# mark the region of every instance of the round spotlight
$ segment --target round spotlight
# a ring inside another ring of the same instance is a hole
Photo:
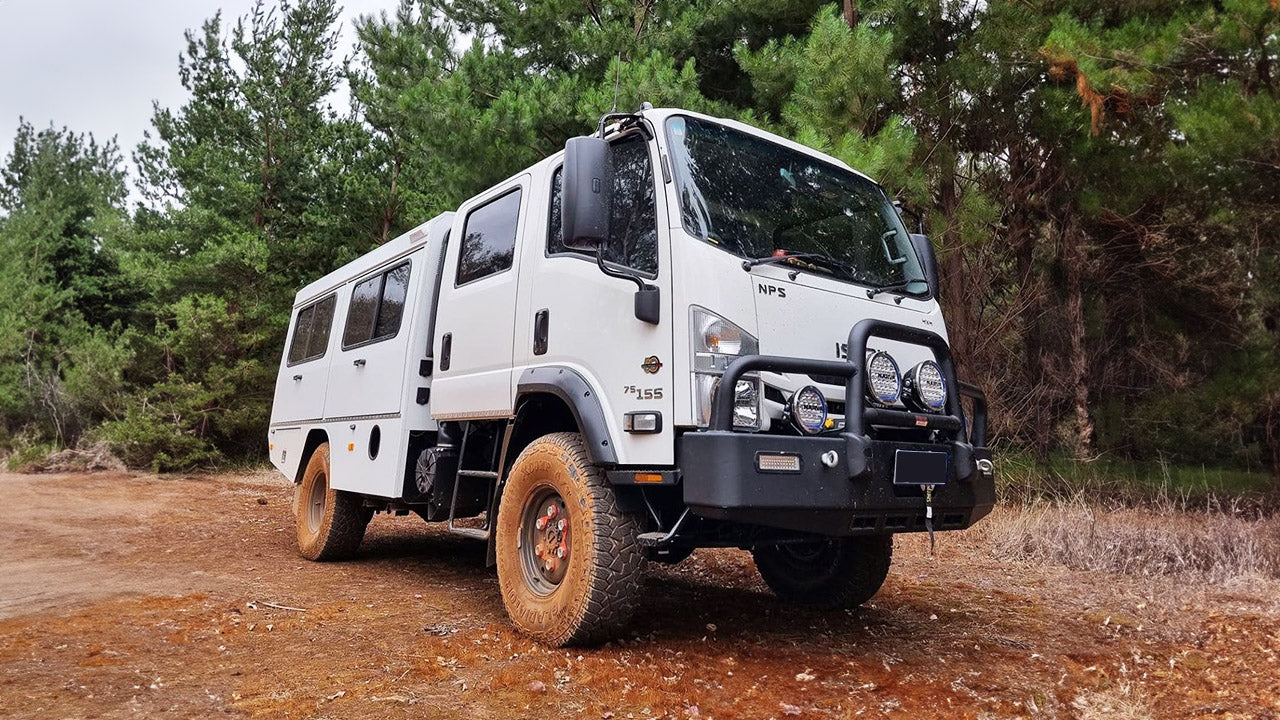
[[[788,414],[793,424],[802,432],[806,434],[816,434],[824,429],[827,419],[827,407],[825,399],[821,392],[814,386],[806,386],[794,392],[788,403]]]
[[[887,352],[876,351],[869,354],[866,363],[866,391],[869,398],[874,402],[880,405],[891,405],[897,402],[901,395],[902,384],[899,369],[896,362]]]
[[[908,403],[918,410],[926,412],[941,412],[945,409],[947,398],[947,389],[945,379],[938,364],[930,360],[925,360],[910,370],[904,380],[904,389]]]

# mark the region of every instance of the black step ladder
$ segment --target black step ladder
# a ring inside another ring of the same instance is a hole
[[[447,525],[448,530],[455,534],[479,540],[489,540],[493,530],[493,520],[496,513],[496,500],[500,494],[507,453],[513,429],[514,423],[509,420],[505,425],[501,443],[496,444],[495,454],[490,460],[489,469],[467,469],[463,467],[465,461],[468,439],[472,434],[472,421],[463,421],[462,425],[463,437],[459,451],[458,460],[459,467],[456,473]],[[462,478],[491,481],[484,523],[480,528],[462,527],[456,524],[457,499]]]

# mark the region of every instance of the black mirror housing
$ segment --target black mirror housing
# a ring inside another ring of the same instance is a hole
[[[936,298],[939,296],[939,279],[936,254],[931,242],[927,236],[922,234],[911,234],[910,238],[912,246],[920,262],[931,295]]]
[[[593,253],[608,239],[611,210],[612,174],[612,155],[608,141],[592,136],[570,138],[566,143],[562,187],[562,230],[564,246],[568,249]]]

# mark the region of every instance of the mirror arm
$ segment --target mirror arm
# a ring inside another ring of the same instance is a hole
[[[645,283],[642,278],[626,272],[613,269],[606,265],[603,256],[603,243],[597,247],[596,258],[597,264],[601,272],[608,276],[632,281],[637,284],[638,290],[642,292],[648,290],[650,286]]]
[[[629,280],[635,282],[638,288],[634,297],[634,314],[636,318],[644,322],[655,325],[659,324],[661,315],[659,288],[654,285],[650,285],[637,275],[623,271],[616,270],[608,266],[603,259],[603,243],[597,246],[596,261],[601,272],[610,277]]]

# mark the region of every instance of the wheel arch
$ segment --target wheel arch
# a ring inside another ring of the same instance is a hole
[[[312,428],[307,435],[303,450],[299,457],[300,461],[294,475],[293,482],[297,484],[301,483],[304,473],[312,455],[316,449],[322,444],[328,442],[328,436],[326,431],[322,428]]]
[[[602,404],[595,389],[580,373],[570,367],[553,365],[526,369],[518,380],[516,395],[516,430],[526,441],[517,450],[514,435],[509,459],[513,459],[532,440],[550,432],[574,431],[582,433],[591,462],[600,466],[609,466],[618,464],[616,449],[610,435]],[[538,429],[539,424],[549,428],[530,436],[521,429],[522,420],[532,431]],[[572,420],[572,426],[567,425],[568,418]]]

